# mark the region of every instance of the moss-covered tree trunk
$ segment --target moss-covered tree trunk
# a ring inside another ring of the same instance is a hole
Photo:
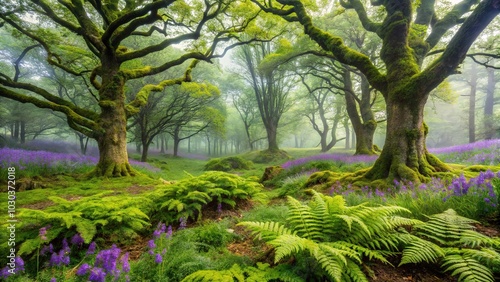
[[[126,128],[127,122],[125,107],[125,97],[124,90],[125,80],[119,69],[119,64],[114,61],[112,56],[108,56],[111,57],[102,59],[103,67],[107,72],[102,74],[102,83],[99,92],[100,99],[99,104],[101,111],[98,121],[98,124],[102,130],[96,137],[99,150],[99,160],[93,174],[97,176],[126,176],[135,175],[134,171],[131,167],[128,160]]]
[[[425,96],[418,99],[400,99],[395,96],[387,101],[387,132],[383,151],[372,168],[364,177],[372,180],[383,179],[403,179],[415,182],[427,181],[436,172],[450,170],[447,166],[427,151],[425,141],[427,133],[427,128],[424,122],[423,117],[426,95],[422,95]]]

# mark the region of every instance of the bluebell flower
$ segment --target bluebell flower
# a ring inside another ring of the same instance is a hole
[[[89,277],[89,281],[98,282],[105,282],[106,278],[106,274],[103,269],[98,267],[95,267],[91,269]]]
[[[149,240],[148,243],[148,248],[153,249],[157,246],[156,245],[154,241],[155,240]]]
[[[162,256],[160,254],[156,254],[155,261],[155,263],[160,264],[163,260]]]
[[[130,272],[130,267],[128,259],[129,259],[129,254],[128,252],[124,254],[121,259],[122,267],[122,271],[126,273]]]
[[[76,272],[76,275],[81,276],[86,275],[89,271],[91,267],[86,263],[85,263],[81,265]]]
[[[95,242],[91,242],[86,253],[86,255],[90,255],[94,254],[94,253],[96,249],[96,244]]]
[[[71,239],[71,244],[73,245],[82,246],[84,242],[84,240],[79,233],[75,234]]]

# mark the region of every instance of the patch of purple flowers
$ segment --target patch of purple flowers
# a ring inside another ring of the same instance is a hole
[[[281,165],[282,168],[287,169],[296,166],[303,165],[312,161],[325,161],[338,162],[350,164],[355,163],[365,163],[369,164],[374,162],[378,156],[356,155],[355,156],[348,154],[318,154],[320,155],[311,156],[294,160],[288,161]]]
[[[57,169],[62,167],[66,169],[71,168],[75,168],[85,166],[91,166],[97,164],[99,158],[95,156],[82,155],[67,153],[61,153],[46,151],[34,151],[18,149],[4,148],[0,148],[0,168],[7,168],[5,167],[15,166],[21,169],[25,169],[31,167],[37,167],[46,170]],[[130,164],[144,168],[154,172],[160,171],[161,170],[153,166],[148,163],[140,162],[133,160],[129,160]]]
[[[12,269],[8,266],[3,267],[5,268],[0,269],[0,278],[5,279],[14,274],[17,274],[25,270],[24,266],[24,262],[21,257],[18,256],[14,258],[15,267],[16,268]]]
[[[129,256],[126,252],[120,259],[121,250],[114,245],[109,249],[101,250],[96,256],[94,267],[87,264],[82,264],[79,268],[76,273],[77,275],[82,277],[88,275],[88,280],[96,282],[105,282],[107,276],[112,277],[116,280],[118,280],[122,273],[128,273],[130,270],[130,266],[128,260]]]

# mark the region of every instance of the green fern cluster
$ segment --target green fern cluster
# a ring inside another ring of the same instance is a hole
[[[419,224],[420,221],[398,216],[400,212],[410,212],[402,207],[394,206],[370,207],[363,205],[347,207],[343,196],[329,197],[313,191],[313,199],[307,204],[303,204],[292,197],[288,197],[289,212],[286,225],[274,222],[245,222],[239,223],[253,231],[254,235],[265,240],[275,248],[275,262],[281,261],[286,257],[307,254],[315,260],[333,281],[368,281],[361,268],[363,258],[376,259],[388,264],[386,256],[396,251],[402,242],[400,235],[405,233],[398,227]]]
[[[199,219],[202,217],[202,209],[212,203],[226,204],[234,209],[238,200],[247,200],[251,199],[259,201],[263,201],[265,196],[262,192],[262,185],[256,182],[245,179],[236,175],[223,172],[211,171],[203,174],[201,176],[188,178],[171,185],[161,187],[149,194],[151,198],[158,203],[157,207],[159,211],[160,220],[170,223],[176,221],[182,217],[186,218]]]
[[[257,263],[257,267],[247,266],[241,267],[235,263],[230,269],[224,270],[201,270],[191,274],[183,279],[182,282],[235,282],[233,281],[242,282],[257,282],[274,281],[297,282],[304,282],[305,280],[293,273],[289,266],[282,265],[272,268],[266,263]]]
[[[413,234],[406,236],[407,245],[403,251],[402,259],[400,264],[427,262],[430,263],[439,263],[445,272],[449,272],[452,276],[456,276],[459,281],[495,281],[494,272],[499,272],[500,268],[500,255],[497,251],[500,247],[500,240],[497,238],[491,238],[474,231],[472,224],[477,222],[473,220],[459,216],[454,210],[450,209],[442,213],[431,216],[427,222],[415,225]]]
[[[41,243],[38,233],[40,227],[49,226],[46,237],[49,242],[54,239],[60,237],[66,237],[70,236],[76,232],[80,233],[85,242],[88,243],[93,239],[98,232],[105,235],[112,235],[117,237],[114,239],[123,238],[131,239],[135,237],[144,227],[149,225],[149,218],[147,214],[151,213],[154,207],[151,200],[145,197],[136,197],[124,195],[105,196],[111,192],[106,192],[73,201],[69,201],[59,197],[49,197],[56,205],[50,206],[44,210],[22,209],[19,214],[19,218],[22,223],[20,228],[23,232],[19,234],[19,241],[24,241],[19,250],[18,255],[29,254],[36,250]]]

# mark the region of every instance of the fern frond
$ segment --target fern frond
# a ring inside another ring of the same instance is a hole
[[[359,265],[354,263],[350,261],[349,260],[346,269],[345,267],[345,271],[346,275],[350,278],[350,281],[357,282],[367,282],[369,281],[364,273],[361,269]]]
[[[361,263],[361,259],[359,257],[362,255],[370,259],[371,260],[375,258],[382,262],[386,264],[392,265],[384,256],[385,252],[377,251],[379,250],[374,250],[355,244],[353,244],[348,242],[340,241],[336,241],[338,242],[327,243],[331,246],[340,249],[344,249],[344,250],[348,249],[353,251],[361,255],[357,255],[355,259],[359,260],[359,263]]]
[[[238,224],[238,225],[247,227],[254,232],[251,233],[259,239],[272,240],[281,235],[293,235],[297,234],[280,223],[274,222],[250,222],[242,222]]]
[[[311,211],[311,207],[307,205],[304,205],[297,200],[291,197],[288,197],[288,201],[289,211],[288,215],[287,220],[294,231],[298,234],[306,238],[313,238],[322,237],[321,233],[323,226],[323,222],[317,219],[319,218]]]
[[[466,230],[462,232],[460,239],[457,243],[457,244],[467,246],[473,248],[482,247],[480,246],[487,247],[492,247],[498,249],[500,249],[500,238],[492,238],[477,232],[473,230]]]
[[[470,257],[457,254],[447,255],[443,260],[441,267],[444,268],[446,267],[445,272],[452,272],[450,276],[458,276],[458,281],[470,281],[487,282],[491,282],[495,281],[494,277],[490,269],[483,265],[478,261]]]
[[[436,263],[438,259],[444,257],[445,253],[441,247],[431,242],[414,236],[412,241],[403,251],[403,255],[399,266],[409,263],[419,263],[421,262]]]

